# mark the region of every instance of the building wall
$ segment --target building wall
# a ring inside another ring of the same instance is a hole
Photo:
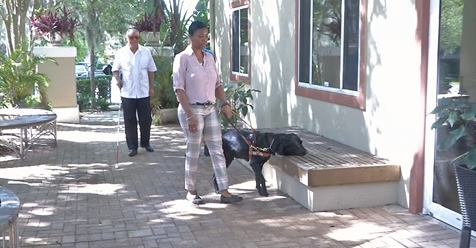
[[[294,67],[297,56],[295,51],[296,21],[296,2],[287,0],[265,1],[250,0],[251,87],[260,90],[254,102],[255,110],[251,116],[252,124],[260,128],[269,127],[298,126],[348,145],[397,162],[402,166],[402,175],[400,195],[400,203],[406,207],[408,203],[409,177],[416,151],[423,132],[420,121],[424,115],[421,110],[420,72],[421,60],[421,45],[417,35],[418,16],[414,1],[408,0],[400,1],[368,0],[367,9],[367,48],[364,54],[366,62],[366,111],[332,104],[295,95],[296,74]],[[229,0],[217,0],[215,4],[216,10],[216,51],[223,80],[229,82],[230,54],[230,17]],[[219,13],[224,9],[224,14]]]
[[[73,57],[71,58],[55,58],[55,62],[48,61],[38,66],[38,70],[47,75],[50,80],[49,86],[47,90],[48,97],[53,107],[77,107],[76,93],[75,74],[74,70],[75,66],[75,58]]]
[[[476,32],[474,32],[474,23],[476,23],[476,15],[474,11],[476,8],[476,1],[466,0],[464,2],[464,11],[463,16],[464,22],[462,36],[462,46],[460,68],[460,72],[462,83],[464,89],[471,98],[471,101],[475,102],[476,100],[476,47],[473,45],[476,44]]]
[[[47,75],[49,79],[49,83],[47,91],[48,99],[51,103],[53,111],[57,114],[57,121],[62,122],[68,122],[79,123],[79,108],[77,104],[76,93],[75,63],[76,51],[76,47],[34,47],[32,52],[36,55],[54,59],[54,62],[48,61],[38,65],[38,71]]]

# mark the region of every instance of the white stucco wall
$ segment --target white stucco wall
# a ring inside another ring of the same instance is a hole
[[[48,99],[51,103],[52,109],[57,115],[57,121],[62,122],[79,123],[80,118],[79,109],[77,102],[76,90],[75,67],[75,60],[77,52],[75,47],[34,47],[33,52],[36,56],[40,56],[53,59],[56,61],[46,61],[38,66],[38,71],[48,76],[49,80],[49,84],[47,90]]]
[[[231,11],[229,8],[228,1],[220,0],[216,1],[211,1],[211,3],[215,2],[215,33],[215,37],[210,37],[213,39],[215,50],[215,54],[217,59],[216,62],[223,82],[229,82],[230,78],[229,76],[230,70],[230,30],[231,32],[230,23],[230,19]]]
[[[464,89],[471,98],[471,101],[476,101],[476,47],[473,45],[476,44],[476,32],[474,32],[474,23],[476,23],[476,15],[474,11],[476,8],[476,1],[466,0],[464,2],[463,24],[462,43],[460,70],[460,75],[462,83]]]
[[[254,103],[256,108],[251,118],[257,127],[271,127],[298,126],[379,156],[391,159],[401,165],[403,178],[401,182],[400,203],[406,207],[408,200],[408,182],[411,167],[422,131],[419,121],[423,118],[421,110],[420,73],[421,54],[419,41],[416,36],[417,30],[417,12],[413,0],[390,1],[378,0],[368,0],[367,13],[367,49],[364,55],[367,62],[366,69],[366,111],[360,110],[328,103],[305,97],[296,96],[294,84],[296,79],[295,66],[296,5],[294,1],[287,0],[265,1],[251,1],[250,5],[251,39],[251,87],[261,90],[256,96]],[[216,49],[224,82],[229,80],[230,36],[230,13],[228,0],[216,0],[217,26]],[[225,15],[219,15],[224,7]]]

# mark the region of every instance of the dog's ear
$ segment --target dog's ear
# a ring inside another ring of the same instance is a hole
[[[274,134],[272,133],[261,133],[257,131],[256,130],[254,137],[256,138],[252,139],[252,140],[256,146],[264,148],[266,148],[270,147]]]
[[[284,137],[284,135],[282,134],[274,134],[271,143],[270,148],[272,152],[272,154],[276,154],[283,155],[285,146],[283,141]]]
[[[271,142],[272,142],[275,135],[274,133],[265,133],[264,138],[265,138],[264,143],[265,141],[266,146],[270,147],[271,146]]]

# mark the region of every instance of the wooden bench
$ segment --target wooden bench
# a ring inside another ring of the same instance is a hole
[[[302,140],[309,154],[303,156],[272,156],[263,169],[263,173],[267,181],[276,186],[281,191],[287,194],[312,211],[318,211],[379,206],[398,202],[398,185],[401,177],[400,166],[385,159],[379,158],[370,154],[296,127],[276,129],[264,129],[259,131],[279,133],[296,133]]]

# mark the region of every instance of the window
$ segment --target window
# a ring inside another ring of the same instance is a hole
[[[360,0],[300,0],[298,11],[298,60],[298,80],[296,94],[307,96],[340,104],[364,109],[363,84],[362,75],[359,74],[364,65],[360,57],[362,50],[362,40],[363,28],[360,23],[364,11],[360,11]]]
[[[249,69],[249,59],[250,49],[249,45],[248,12],[248,6],[244,5],[233,9],[232,14],[232,18],[231,23],[232,27],[231,42],[232,43],[231,50],[231,60],[232,76],[232,80],[244,80],[248,79]]]

